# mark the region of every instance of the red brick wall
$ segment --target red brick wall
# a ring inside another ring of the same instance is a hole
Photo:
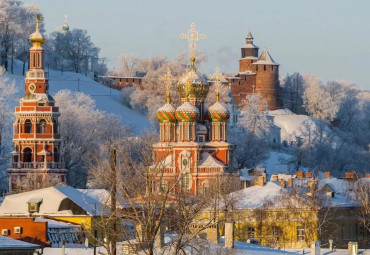
[[[279,81],[278,66],[268,65],[258,65],[258,68],[256,65],[256,73],[257,71],[256,80],[256,91],[254,92],[261,94],[267,101],[270,110],[275,110],[281,107],[279,95]]]
[[[0,230],[4,229],[8,229],[10,231],[10,235],[6,236],[8,237],[25,241],[36,244],[43,245],[44,247],[50,245],[47,241],[47,222],[34,222],[34,218],[20,218],[10,217],[8,218],[0,218]],[[14,227],[22,227],[21,234],[14,234]]]

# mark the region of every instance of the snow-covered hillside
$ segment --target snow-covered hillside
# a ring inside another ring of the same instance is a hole
[[[281,142],[285,141],[289,144],[298,142],[298,139],[302,139],[304,140],[307,138],[308,134],[314,132],[318,130],[322,130],[325,135],[331,134],[331,129],[323,123],[315,119],[310,116],[293,114],[290,110],[286,109],[282,109],[280,110],[270,111],[270,115],[274,116],[274,124],[281,128],[280,137]]]
[[[83,75],[71,72],[63,72],[51,70],[49,72],[49,91],[52,96],[61,90],[67,89],[75,92],[79,91],[91,96],[96,102],[97,109],[116,115],[120,118],[123,125],[130,126],[135,133],[140,133],[152,127],[146,117],[124,106],[121,102],[120,92],[106,87]],[[16,96],[16,100],[12,102],[11,107],[14,107],[19,104],[18,100],[24,93],[24,76],[22,76],[22,63],[17,61],[15,67],[15,74],[6,73],[6,74],[10,81],[15,80],[18,91]]]

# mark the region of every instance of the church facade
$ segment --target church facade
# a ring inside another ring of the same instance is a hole
[[[219,102],[217,91],[216,101],[207,111],[204,106],[204,100],[209,91],[209,83],[203,78],[195,67],[195,51],[191,50],[194,46],[194,38],[200,34],[194,30],[195,25],[193,23],[190,31],[189,29],[190,36],[191,60],[190,68],[179,80],[175,88],[181,99],[182,105],[176,108],[171,104],[170,97],[170,83],[167,87],[167,103],[158,110],[156,115],[160,126],[160,141],[153,145],[153,164],[152,168],[156,173],[158,183],[157,188],[163,189],[177,185],[190,194],[195,195],[206,191],[214,180],[230,172],[230,163],[233,146],[227,142],[226,125],[230,115],[228,108],[223,104]],[[217,84],[221,85],[221,79],[217,79]]]
[[[55,105],[53,97],[49,95],[48,90],[49,86],[48,79],[48,73],[44,71],[44,51],[42,47],[45,41],[44,37],[39,31],[39,24],[42,19],[39,14],[36,23],[36,31],[30,35],[30,40],[32,44],[29,53],[29,59],[30,67],[26,74],[25,83],[25,93],[19,102],[20,105],[15,108],[15,121],[13,125],[13,150],[11,153],[11,160],[10,167],[7,171],[8,175],[8,188],[10,193],[19,192],[25,189],[34,189],[42,187],[43,183],[50,181],[55,184],[60,183],[64,184],[66,181],[66,171],[63,159],[62,141],[58,119],[60,115],[59,109]]]
[[[279,64],[274,61],[274,60],[265,48],[261,54],[262,55],[258,55],[259,47],[254,44],[251,32],[248,32],[246,39],[246,44],[241,49],[241,59],[239,59],[239,73],[234,77],[229,77],[229,83],[233,96],[235,104],[240,105],[247,95],[253,93],[260,94],[266,100],[270,110],[274,110],[282,108],[282,102],[280,94],[279,75]]]

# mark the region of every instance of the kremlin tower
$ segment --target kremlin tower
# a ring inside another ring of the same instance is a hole
[[[39,30],[39,24],[43,18],[38,14],[36,22],[36,31],[30,35],[30,40],[33,46],[30,48],[29,65],[30,67],[26,74],[25,85],[25,94],[20,100],[20,106],[17,106],[14,114],[16,119],[13,125],[13,145],[14,149],[11,153],[11,162],[8,171],[8,184],[9,192],[19,192],[25,189],[36,189],[42,187],[47,181],[51,184],[65,184],[66,180],[66,171],[63,157],[62,142],[58,119],[60,115],[58,107],[55,106],[55,101],[48,93],[48,73],[44,71],[44,51],[42,47],[45,41],[44,37]]]
[[[177,183],[180,185],[183,190],[193,195],[199,194],[205,192],[212,182],[230,171],[229,167],[233,146],[226,141],[226,124],[230,115],[226,106],[219,102],[217,92],[217,100],[207,111],[204,107],[204,100],[209,90],[209,84],[199,73],[195,67],[195,41],[206,37],[195,31],[195,25],[192,24],[188,34],[180,36],[189,40],[191,53],[190,68],[179,80],[176,87],[178,93],[181,99],[182,105],[176,109],[171,103],[170,96],[170,89],[171,81],[168,74],[167,81],[167,101],[165,105],[158,109],[157,116],[160,126],[160,142],[153,145],[153,162],[152,169],[156,169],[156,174],[158,182],[155,186],[162,190]],[[215,78],[215,86],[221,86],[221,78],[217,70]]]
[[[253,44],[253,39],[254,39],[250,31],[246,37],[246,44],[241,49],[241,58],[239,61],[239,73],[234,77],[230,77],[229,80],[235,104],[240,105],[247,95],[253,93],[260,94],[267,102],[270,111],[282,108],[280,93],[279,76],[279,64],[276,63],[265,48],[259,57],[258,55],[259,47]]]

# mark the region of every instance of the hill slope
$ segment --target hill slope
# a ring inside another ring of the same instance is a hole
[[[49,72],[49,92],[52,96],[61,90],[67,89],[75,92],[79,91],[91,96],[96,102],[96,108],[102,111],[116,115],[120,118],[123,125],[130,126],[135,133],[141,133],[145,130],[151,128],[151,125],[145,116],[130,109],[121,103],[120,92],[106,87],[83,75],[71,72],[63,72],[51,70]],[[16,100],[10,105],[12,108],[18,105],[18,99],[24,95],[24,76],[22,76],[22,63],[17,61],[15,65],[14,74],[6,73],[6,75],[10,81],[15,80],[18,91],[17,95],[15,96]]]

